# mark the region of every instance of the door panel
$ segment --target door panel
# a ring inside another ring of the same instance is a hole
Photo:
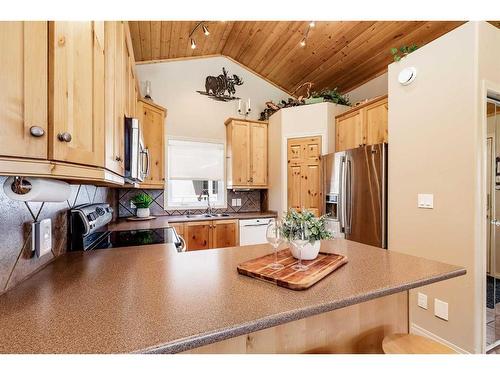
[[[237,246],[239,243],[238,224],[238,220],[219,220],[213,221],[212,230],[212,248],[220,248]]]
[[[202,221],[204,222],[188,223],[184,224],[184,238],[186,242],[186,247],[188,251],[209,249],[211,244],[211,221]]]
[[[346,182],[347,186],[346,190],[346,238],[355,241],[375,246],[382,247],[382,198],[383,186],[382,188],[383,172],[382,168],[383,160],[382,152],[384,148],[380,145],[375,145],[354,149],[346,152]]]
[[[301,166],[301,190],[303,199],[302,206],[312,212],[317,216],[320,214],[322,201],[321,196],[322,196],[320,186],[321,180],[320,165],[317,163],[313,164],[309,164]]]
[[[359,147],[363,142],[361,112],[356,112],[337,119],[336,124],[336,152]]]
[[[250,128],[246,122],[233,121],[232,126],[232,134],[231,138],[232,142],[232,156],[233,160],[232,163],[233,185],[250,185]]]
[[[368,145],[374,144],[383,143],[388,141],[388,109],[387,98],[384,101],[378,102],[363,109],[364,113],[364,143]]]
[[[96,166],[104,166],[104,115],[102,103],[103,98],[99,91],[104,89],[104,46],[100,44],[97,35],[94,31],[94,22],[58,22],[50,22],[49,33],[49,38],[51,50],[50,56],[50,71],[52,76],[51,105],[52,112],[51,159]],[[58,134],[71,136],[63,140],[59,138]]]
[[[251,147],[251,181],[252,185],[267,185],[267,167],[268,151],[267,144],[268,146],[267,133],[267,125],[255,123],[250,123]]]
[[[0,155],[46,159],[48,142],[48,99],[48,66],[47,62],[48,46],[47,22],[0,22],[0,87],[0,109]],[[31,136],[30,129],[33,125],[43,129],[44,135],[39,137]]]
[[[144,184],[163,186],[164,184],[164,125],[164,112],[156,108],[145,103],[142,106],[142,125],[145,147],[149,150],[150,158],[150,171],[149,176],[145,179]]]
[[[288,166],[288,207],[293,208],[297,210],[301,210],[301,191],[302,187],[301,180],[301,166],[300,165],[296,166]]]

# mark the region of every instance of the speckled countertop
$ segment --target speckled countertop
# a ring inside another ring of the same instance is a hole
[[[230,213],[229,216],[211,217],[192,217],[190,218],[185,215],[180,215],[176,216],[172,215],[158,216],[154,219],[146,221],[132,221],[122,218],[115,222],[109,224],[108,227],[111,230],[123,230],[138,229],[159,228],[167,226],[171,223],[192,222],[196,221],[217,220],[240,219],[238,220],[248,219],[269,218],[277,216],[276,212],[270,211],[265,212]]]
[[[270,252],[268,245],[261,245],[181,253],[177,253],[172,245],[157,245],[65,254],[23,283],[0,297],[0,353],[112,353],[135,352],[173,353],[369,300],[375,298],[465,274],[463,268],[376,248],[345,240],[322,241],[322,251],[346,254],[350,262],[306,291],[293,291],[238,274],[235,267],[239,263]]]

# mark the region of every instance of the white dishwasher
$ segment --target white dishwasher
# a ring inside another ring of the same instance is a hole
[[[272,218],[261,218],[257,219],[251,219],[239,220],[239,226],[240,244],[241,246],[246,245],[262,244],[267,242],[266,233],[267,227]]]

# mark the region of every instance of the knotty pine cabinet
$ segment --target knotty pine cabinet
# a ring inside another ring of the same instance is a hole
[[[149,153],[150,160],[149,167],[149,176],[140,184],[140,188],[163,189],[165,184],[165,127],[166,109],[158,105],[142,99],[137,102],[137,116],[140,122],[143,134],[145,146]]]
[[[373,144],[388,142],[388,101],[387,96],[383,96],[352,109],[336,117],[336,151],[340,151]]]
[[[289,139],[287,146],[287,162],[288,166],[287,177],[287,206],[298,211],[305,209],[312,212],[317,216],[321,215],[323,201],[321,163],[321,136],[315,137],[308,137]]]
[[[86,181],[97,185],[123,184],[123,137],[124,115],[134,116],[138,92],[131,39],[127,22],[66,22],[57,21],[53,22],[0,22],[0,45],[4,59],[0,58],[0,68],[3,73],[0,77],[2,88],[0,95],[0,174],[14,175],[52,177],[74,181]]]
[[[227,182],[228,188],[268,188],[268,123],[261,121],[254,121],[230,118],[225,122],[226,128],[226,147],[227,169]]]
[[[1,52],[0,65],[0,156],[47,159],[48,135],[48,123],[47,119],[48,103],[48,64],[47,60],[48,40],[47,22],[0,22],[0,48]]]
[[[211,220],[180,223],[176,223],[170,224],[176,229],[177,233],[183,237],[186,243],[186,247],[187,251],[203,250],[217,248],[221,248],[237,246],[239,243],[239,224],[238,220],[229,219],[225,220]]]

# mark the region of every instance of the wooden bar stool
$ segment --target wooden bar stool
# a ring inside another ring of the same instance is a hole
[[[410,334],[392,334],[383,338],[382,347],[385,354],[459,354],[447,346],[430,339],[418,335]]]

